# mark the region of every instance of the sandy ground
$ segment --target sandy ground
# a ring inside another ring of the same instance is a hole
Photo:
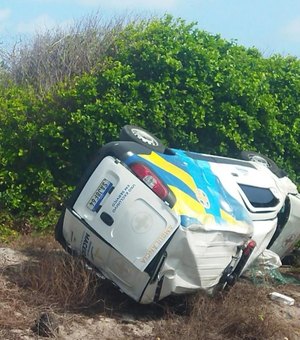
[[[92,317],[84,314],[69,313],[63,314],[52,314],[57,322],[55,327],[54,338],[65,340],[114,339],[161,339],[153,335],[153,328],[157,322],[164,322],[159,318],[154,319],[148,318],[138,318],[135,310],[130,310],[111,317],[101,315],[93,314]],[[281,286],[279,292],[288,295],[294,299],[295,303],[291,306],[278,302],[272,301],[271,306],[275,317],[283,318],[288,321],[290,325],[296,329],[299,329],[299,333],[295,332],[295,339],[300,339],[300,286],[291,285]],[[14,289],[7,280],[6,276],[2,274],[7,266],[23,264],[21,263],[29,259],[21,253],[9,248],[0,248],[0,290],[7,289]],[[31,316],[31,321],[28,325],[24,324],[18,327],[10,327],[6,328],[4,324],[0,325],[0,339],[13,339],[17,340],[22,339],[28,340],[44,338],[37,335],[32,329],[37,314]],[[0,302],[0,313],[7,313],[11,312],[12,306],[7,303]],[[26,308],[19,310],[14,310],[15,317],[20,319],[25,312]],[[23,316],[25,321],[25,314]]]
[[[91,317],[80,314],[71,313],[61,314],[50,312],[58,323],[58,327],[54,334],[54,338],[65,340],[114,339],[151,338],[154,321],[150,320],[140,320],[136,316],[136,312],[134,310],[109,317],[95,314]],[[7,266],[19,265],[30,259],[22,254],[22,253],[9,248],[0,248],[0,289],[10,289],[11,284],[7,279],[5,275],[1,275]],[[10,327],[9,331],[1,333],[1,324],[0,327],[0,336],[1,340],[19,339],[30,340],[35,339],[46,338],[38,335],[31,329],[35,326],[34,319],[32,315],[32,323],[25,327],[16,328],[14,329]],[[11,306],[0,301],[0,313],[11,310]],[[17,318],[21,318],[22,311],[15,311],[14,313]],[[37,309],[35,317],[40,315]]]

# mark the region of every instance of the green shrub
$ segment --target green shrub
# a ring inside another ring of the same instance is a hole
[[[18,234],[14,229],[13,231],[12,227],[14,223],[13,217],[8,213],[6,212],[0,211],[0,244],[3,243],[5,243],[17,237],[19,235]]]
[[[137,124],[153,132],[171,146],[196,151],[238,157],[239,151],[252,149],[268,155],[289,172],[290,176],[299,183],[300,89],[300,61],[296,58],[276,56],[264,59],[256,49],[248,49],[198,29],[194,24],[186,24],[183,20],[166,17],[129,24],[114,37],[114,52],[107,52],[82,73],[59,82],[41,96],[37,95],[36,86],[10,84],[6,72],[0,87],[0,156],[2,165],[0,169],[0,210],[22,216],[32,223],[38,223],[40,229],[45,229],[70,193],[97,151],[104,143],[117,139],[121,127],[126,124]]]

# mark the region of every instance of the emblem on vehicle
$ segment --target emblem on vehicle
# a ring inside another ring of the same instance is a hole
[[[90,236],[91,235],[86,232],[83,237],[81,245],[81,254],[85,257],[87,257],[91,246]]]
[[[151,229],[153,222],[151,215],[148,214],[144,212],[139,212],[141,213],[137,213],[132,219],[132,226],[133,230],[137,233],[145,233],[149,231]]]
[[[196,196],[199,202],[202,204],[204,208],[209,209],[210,207],[210,202],[205,192],[200,189],[197,189],[196,194]]]

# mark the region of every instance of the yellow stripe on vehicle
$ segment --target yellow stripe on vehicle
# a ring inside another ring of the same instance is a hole
[[[239,223],[238,222],[234,217],[233,217],[222,209],[220,209],[221,217],[224,220],[230,224],[234,225]]]
[[[155,165],[168,172],[175,176],[185,183],[192,191],[196,192],[197,189],[194,181],[192,177],[188,173],[164,159],[157,154],[153,152],[152,151],[150,155],[143,154],[139,154],[140,157],[145,159],[155,164]]]
[[[176,202],[173,208],[172,209],[179,215],[184,215],[196,218],[202,217],[207,214],[204,207],[196,200],[178,188],[174,186],[169,186],[172,191],[176,197]]]

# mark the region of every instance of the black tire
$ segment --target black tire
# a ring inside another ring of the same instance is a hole
[[[272,160],[266,156],[254,151],[242,151],[240,155],[243,160],[251,161],[264,165],[278,177],[281,178],[286,176],[287,175],[285,171],[278,167],[276,163]]]
[[[156,137],[152,134],[144,129],[134,125],[126,125],[121,129],[120,133],[120,137],[119,137],[121,141],[132,141],[140,144],[152,150],[157,152],[164,153],[166,149],[166,148],[162,142]]]

